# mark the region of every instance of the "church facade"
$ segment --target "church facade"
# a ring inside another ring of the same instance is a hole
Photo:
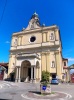
[[[43,70],[50,72],[50,79],[58,76],[59,79],[62,79],[62,74],[63,70],[62,63],[62,45],[61,41],[59,28],[55,25],[50,26],[40,25],[40,21],[39,17],[37,13],[34,13],[32,16],[26,29],[23,28],[23,30],[19,32],[13,33],[12,36],[10,51],[9,65],[8,76],[10,76],[10,74],[15,72],[15,75],[12,74],[11,78],[15,77],[15,81],[18,82],[22,81],[25,82],[39,82],[41,79],[41,75]]]

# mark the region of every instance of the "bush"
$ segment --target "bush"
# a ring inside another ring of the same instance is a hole
[[[49,82],[49,78],[50,74],[48,71],[42,71],[42,81],[45,82],[43,81]]]

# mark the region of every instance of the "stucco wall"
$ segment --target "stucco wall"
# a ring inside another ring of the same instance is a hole
[[[9,75],[15,68],[15,55],[10,55],[9,63],[8,72],[8,77]]]
[[[23,36],[21,32],[21,35],[17,36],[16,34],[16,36],[12,36],[12,43],[11,41],[12,46],[16,46],[14,44],[16,38],[18,43],[16,44],[18,45],[26,45],[31,44],[29,45],[37,43],[36,44],[38,43],[47,42],[52,42],[50,39],[51,32],[52,33],[54,33],[54,39],[53,41],[57,40],[55,41],[59,41],[60,37],[59,39],[59,34],[58,29],[54,30],[53,30],[49,29],[51,30],[37,32],[33,33],[35,32],[31,33],[23,34]],[[32,43],[30,42],[30,38],[33,36],[37,37],[36,38],[36,40]]]
[[[61,64],[60,53],[58,51],[56,54],[56,68],[57,74],[59,79],[62,79],[62,74],[61,71],[62,73],[61,66],[62,68]]]
[[[15,45],[14,46],[15,39],[17,39],[17,43],[16,47],[17,48],[13,48],[13,50],[11,46],[11,52],[10,50],[11,53],[15,50],[16,53],[14,54],[11,55],[13,56],[9,58],[9,74],[13,69],[13,64],[15,61],[15,54],[17,54],[17,52],[18,50],[18,53],[23,52],[28,53],[26,52],[33,53],[39,53],[41,54],[40,58],[39,62],[40,60],[40,66],[39,70],[37,67],[36,70],[36,76],[37,80],[39,77],[41,80],[41,74],[43,70],[48,71],[51,73],[56,73],[57,71],[57,76],[58,74],[59,78],[61,78],[62,68],[62,60],[61,53],[59,53],[61,50],[60,41],[58,28],[54,27],[56,28],[50,28],[49,26],[48,30],[46,26],[45,28],[42,29],[44,30],[40,30],[40,32],[36,30],[34,31],[32,30],[26,33],[25,31],[22,31],[21,34],[17,33],[12,36],[11,45],[14,47]],[[23,58],[25,59],[16,60],[16,66],[20,65],[21,67],[21,62],[27,58]],[[35,36],[36,38],[36,39],[32,44],[30,41],[31,36]],[[34,63],[35,65],[35,60],[33,59],[28,58],[27,60],[31,61],[32,66]],[[54,40],[50,40],[50,34],[53,33],[54,33]],[[55,67],[53,68],[51,67],[51,63],[54,59],[55,63]],[[43,44],[41,43],[46,43],[47,41],[47,44]],[[57,51],[58,51],[58,53],[53,53]],[[19,46],[20,44],[20,48]],[[34,32],[31,32],[32,31]],[[33,45],[34,44],[36,45]],[[41,45],[38,45],[39,44]],[[25,46],[22,46],[23,45]]]

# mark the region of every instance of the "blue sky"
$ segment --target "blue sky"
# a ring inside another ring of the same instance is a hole
[[[46,26],[49,26],[55,24],[58,26],[59,26],[61,34],[62,43],[63,47],[63,57],[64,57],[68,58],[69,62],[68,65],[70,65],[74,63],[74,0],[7,0],[7,3],[5,11],[3,17],[2,22],[0,24],[0,62],[8,62],[9,60],[9,53],[11,38],[13,32],[17,32],[22,30],[23,26],[24,27],[26,28],[30,19],[32,15],[35,11],[38,13],[40,18],[41,24],[45,23]],[[1,19],[1,18],[3,11],[5,3],[6,0],[0,0],[0,21]]]

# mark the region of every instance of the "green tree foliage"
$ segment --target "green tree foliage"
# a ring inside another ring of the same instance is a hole
[[[42,81],[46,81],[49,82],[49,78],[50,74],[48,71],[42,71]]]

